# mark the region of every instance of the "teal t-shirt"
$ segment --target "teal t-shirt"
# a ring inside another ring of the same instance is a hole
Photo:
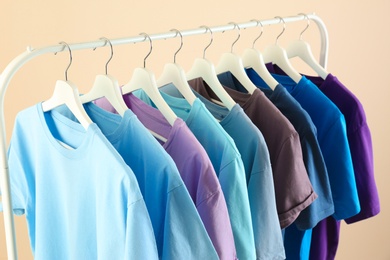
[[[219,121],[221,125],[234,141],[240,153],[244,165],[252,220],[253,231],[255,239],[256,255],[258,259],[285,259],[285,255],[282,234],[277,213],[274,186],[271,163],[267,146],[263,136],[257,127],[251,121],[247,116],[241,107],[237,103],[230,112],[227,108],[216,104],[203,97],[193,90],[194,94],[199,98],[213,116]],[[168,94],[179,98],[183,98],[179,91],[172,85],[164,87],[163,91]],[[202,79],[189,80],[189,85],[198,84],[204,84]]]

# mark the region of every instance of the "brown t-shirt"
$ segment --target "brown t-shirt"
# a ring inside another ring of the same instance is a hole
[[[253,94],[244,93],[231,89],[228,87],[223,87],[233,99],[240,105],[251,120],[257,126],[264,136],[269,151],[272,167],[277,208],[281,228],[284,228],[292,224],[302,210],[309,206],[317,197],[309,180],[303,161],[301,146],[298,134],[292,125],[288,120],[259,89],[256,89]],[[200,78],[189,81],[189,85],[202,96],[210,100],[219,100],[209,86]]]

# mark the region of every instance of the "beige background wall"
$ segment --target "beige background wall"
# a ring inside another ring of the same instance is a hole
[[[279,16],[295,15],[300,12],[315,12],[323,19],[328,28],[330,40],[328,71],[338,76],[361,101],[364,105],[372,133],[375,157],[376,178],[381,200],[382,212],[377,217],[355,224],[342,226],[340,246],[337,259],[372,259],[381,260],[390,259],[390,251],[388,234],[390,230],[390,192],[388,188],[389,182],[390,112],[390,88],[388,82],[388,64],[390,57],[389,20],[390,0],[352,1],[314,1],[306,0],[288,1],[276,0],[272,1],[244,0],[239,1],[223,0],[208,1],[204,0],[190,1],[169,0],[163,1],[140,0],[136,1],[105,1],[97,0],[79,1],[75,0],[61,1],[20,1],[2,0],[0,6],[0,72],[16,56],[24,51],[28,45],[39,47],[55,44],[63,40],[71,43],[92,40],[101,37],[116,38],[136,35],[141,32],[155,33],[167,31],[172,28],[189,29],[204,25],[211,26],[225,24],[231,21],[244,22],[254,18],[263,19]],[[67,54],[61,53],[56,56],[48,54],[35,59],[22,68],[13,79],[6,94],[5,108],[7,131],[7,138],[11,135],[13,122],[16,114],[20,110],[50,97],[56,80],[63,79],[63,73],[68,61]],[[90,88],[96,74],[104,72],[104,65],[109,53],[108,49],[100,48],[94,52],[90,50],[78,51],[73,53],[73,64],[69,71],[69,79],[77,85],[82,93]],[[129,82],[133,68],[142,65],[142,60],[149,47],[145,44],[116,46],[113,60],[108,71],[122,83]],[[165,62],[171,62],[173,54],[179,44],[179,39],[154,42],[154,50],[146,65],[158,76]],[[188,71],[194,59],[202,54],[203,46],[208,43],[208,36],[185,37],[183,50],[177,55],[177,62]],[[223,52],[230,50],[230,45],[236,36],[235,32],[214,34],[214,42],[207,53],[207,58],[216,63]],[[32,259],[24,217],[16,217],[17,239],[20,259]],[[241,32],[241,38],[235,47],[235,52],[240,54],[258,34],[258,29],[248,29]],[[289,41],[297,38],[305,23],[288,24],[286,32],[280,39],[280,44],[285,47]],[[264,37],[259,40],[256,47],[260,50],[272,43],[282,26],[265,27]],[[304,36],[318,57],[319,34],[314,22]],[[1,214],[0,237],[0,259],[6,259],[4,232]],[[296,64],[300,71],[306,71],[306,67]]]

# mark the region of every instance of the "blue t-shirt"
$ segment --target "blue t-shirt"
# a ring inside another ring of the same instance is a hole
[[[91,124],[86,131],[80,124],[70,120],[55,111],[43,112],[41,103],[22,111],[17,115],[8,154],[13,207],[15,214],[26,214],[31,246],[35,259],[158,259],[156,244],[149,216],[135,176],[117,152],[106,139],[96,124]]]
[[[168,122],[160,111],[146,104],[131,93],[122,96],[127,106],[137,117],[142,124],[153,134],[157,136],[156,138],[170,156],[174,160],[185,185],[196,207],[211,240],[221,260],[229,260],[236,259],[236,253],[233,235],[225,199],[218,179],[211,162],[206,152],[185,123],[181,118],[177,118],[172,126]],[[102,98],[93,102],[108,111],[115,113],[116,111],[106,98]]]
[[[212,163],[221,185],[226,201],[234,237],[237,254],[238,259],[256,259],[254,240],[248,195],[246,186],[245,169],[240,155],[234,142],[230,137],[207,110],[202,102],[197,98],[192,106],[184,99],[172,97],[164,92],[164,86],[160,92],[164,99],[174,111],[176,115],[183,119],[195,136],[205,149]],[[152,102],[143,90],[133,93],[146,103],[154,106]]]
[[[84,107],[91,120],[97,124],[106,137],[119,153],[134,172],[137,179],[147,207],[154,230],[160,259],[219,259],[192,200],[182,180],[175,163],[162,147],[137,118],[131,110],[127,110],[123,116],[108,112],[92,103],[86,103]]]
[[[267,147],[263,136],[256,126],[255,127],[240,106],[237,103],[230,112],[227,108],[213,103],[194,91],[194,93],[202,102],[211,113],[220,123],[223,128],[233,139],[241,155],[244,165],[252,219],[253,231],[255,239],[256,254],[258,259],[285,259],[283,240],[277,213],[274,187],[271,164]],[[168,93],[172,96],[183,98],[179,91],[172,85],[164,87],[164,92]],[[204,84],[203,80],[199,79],[189,81],[190,87],[193,84]]]
[[[346,128],[344,116],[336,106],[311,82],[307,78],[303,76],[299,83],[297,84],[287,76],[272,74],[278,82],[280,82],[308,113],[317,129],[318,140],[326,165],[330,182],[335,211],[333,217],[338,220],[344,219],[355,215],[360,211],[360,207],[357,192],[356,184],[349,146],[346,134]]]

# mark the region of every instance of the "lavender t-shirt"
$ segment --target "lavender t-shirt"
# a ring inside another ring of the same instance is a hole
[[[256,255],[248,195],[246,187],[245,169],[241,157],[233,140],[217,122],[199,99],[195,100],[192,106],[184,99],[172,97],[161,91],[160,92],[163,98],[178,116],[184,120],[189,128],[204,148],[209,156],[219,180],[225,197],[233,232],[237,255],[239,259],[255,259]],[[153,106],[154,105],[144,91],[136,91],[134,94],[148,104]]]

